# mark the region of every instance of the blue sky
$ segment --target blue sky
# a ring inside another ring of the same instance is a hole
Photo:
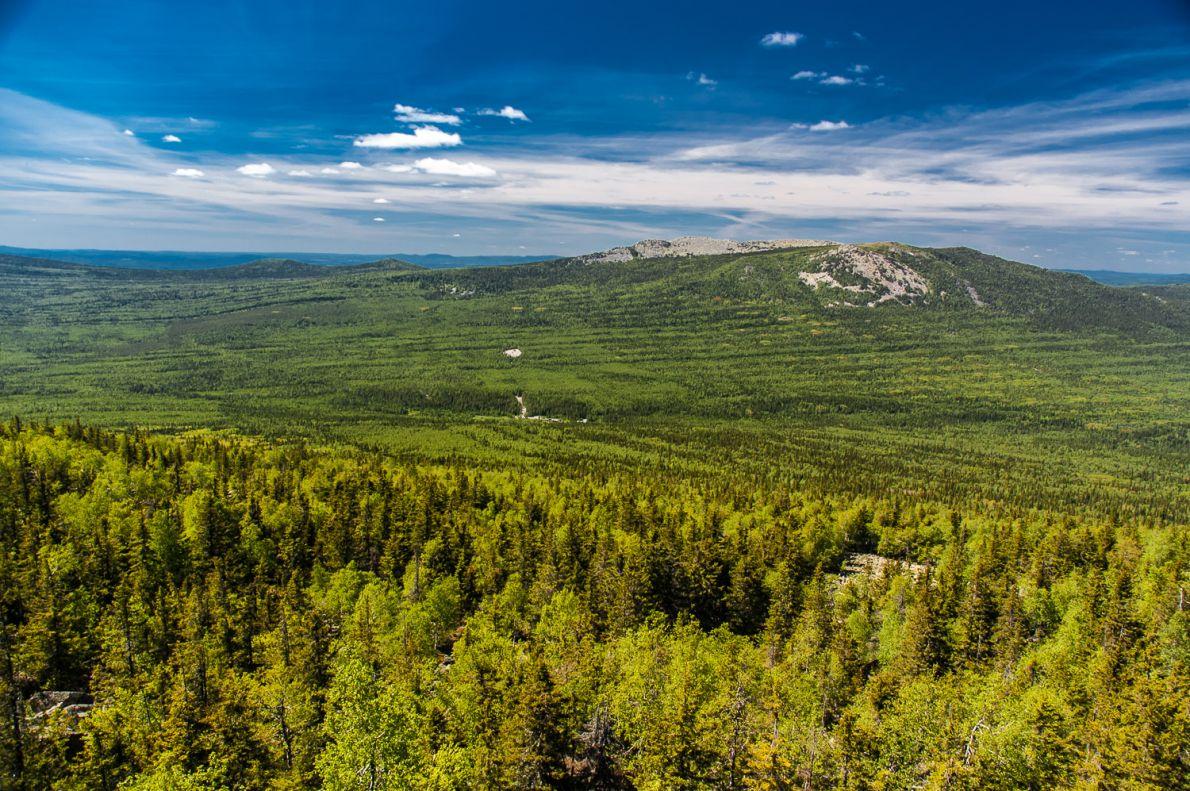
[[[431,4],[272,2],[0,2],[0,244],[49,247],[367,252],[574,253],[650,237],[701,234],[739,238],[805,237],[972,246],[1041,265],[1167,271],[1190,270],[1190,3],[1180,0],[962,3],[928,0],[920,2],[501,3],[442,0]]]

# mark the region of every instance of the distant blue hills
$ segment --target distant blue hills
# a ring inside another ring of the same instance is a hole
[[[70,249],[41,249],[0,246],[0,254],[48,259],[78,264],[127,268],[165,270],[192,270],[235,266],[265,259],[291,259],[305,263],[323,265],[351,265],[367,263],[386,258],[393,258],[428,268],[442,268],[509,265],[556,259],[558,255],[515,256],[503,255],[477,256],[455,256],[444,254],[413,254],[407,253],[375,254],[244,252],[131,251],[125,250]]]
[[[1137,286],[1146,285],[1151,286],[1190,283],[1190,273],[1166,273],[1128,272],[1109,270],[1061,269],[1061,271],[1079,274],[1097,282],[1107,285],[1120,286]]]

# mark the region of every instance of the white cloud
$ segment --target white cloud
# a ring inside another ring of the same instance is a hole
[[[462,163],[447,159],[424,158],[417,160],[414,164],[417,169],[427,174],[451,176],[488,178],[496,176],[496,171],[489,167],[473,162]]]
[[[381,217],[374,217],[372,218],[373,222],[381,223],[385,223],[385,218]]]
[[[357,170],[364,169],[364,167],[361,163],[352,161],[344,161],[339,164],[339,167],[345,170]]]
[[[414,170],[413,166],[402,164],[391,164],[383,166],[382,169],[392,173],[404,174],[413,172]]]
[[[461,238],[461,234],[456,232],[457,233],[452,233],[452,238]]]
[[[135,136],[135,133],[130,129],[125,128],[122,134],[126,136]]]
[[[1179,209],[1190,204],[1190,178],[1166,166],[1190,156],[1190,137],[1169,132],[1190,129],[1190,81],[1109,89],[1068,99],[976,112],[960,107],[947,113],[868,120],[844,131],[792,132],[775,119],[758,119],[753,134],[733,128],[565,142],[502,155],[487,151],[480,162],[498,171],[503,180],[463,192],[456,177],[452,189],[432,189],[436,176],[392,178],[380,164],[350,179],[161,178],[181,164],[160,147],[128,145],[112,122],[0,90],[0,170],[21,186],[10,193],[0,229],[19,232],[33,215],[83,239],[119,225],[155,240],[153,225],[201,229],[220,239],[346,239],[376,195],[385,194],[393,205],[377,206],[395,220],[403,212],[433,212],[438,239],[466,222],[488,228],[504,222],[518,233],[575,233],[577,224],[626,238],[646,238],[662,230],[666,211],[696,217],[710,229],[725,216],[768,229],[818,221],[850,224],[847,238],[874,238],[913,226],[945,229],[971,244],[1019,228],[1128,233],[1181,233],[1186,224]],[[242,158],[212,156],[201,166],[219,175],[243,164]],[[292,159],[269,157],[279,171],[313,166],[296,150]],[[1140,246],[1116,237],[1097,254]],[[606,215],[610,206],[623,209],[615,219]]]
[[[508,105],[506,105],[498,110],[489,108],[479,110],[477,114],[483,116],[493,116],[502,117],[512,121],[530,121],[527,115],[521,110]]]
[[[395,114],[396,120],[406,123],[423,123],[436,124],[457,125],[461,123],[460,117],[456,114],[440,113],[412,106],[396,103],[393,110]]]
[[[178,143],[182,142],[180,137],[172,134],[166,134],[161,138],[162,142],[171,143]]]
[[[310,177],[312,174],[308,171],[304,169],[294,169],[288,171],[288,175],[294,177]]]
[[[761,45],[767,47],[791,47],[797,45],[804,37],[802,33],[788,32],[772,32],[764,36],[760,41]]]
[[[205,175],[202,170],[194,168],[178,168],[173,171],[173,175],[177,176],[193,178],[198,178]]]
[[[697,73],[692,71],[687,73],[686,78],[687,80],[696,82],[697,84],[713,88],[718,84],[718,81],[709,77],[704,73]]]
[[[237,168],[237,172],[247,176],[260,177],[268,176],[276,171],[269,163],[251,163]]]
[[[379,198],[375,198],[372,202],[375,204],[388,204],[389,200],[380,196]]]
[[[445,132],[433,126],[421,126],[414,129],[413,133],[384,133],[364,135],[356,138],[353,143],[356,147],[388,149],[405,149],[451,147],[461,145],[462,141],[458,134]]]
[[[870,71],[870,67],[865,64],[854,64],[850,69],[851,72],[857,74],[864,74]]]
[[[843,86],[852,84],[854,82],[852,79],[838,75],[831,75],[820,80],[820,84],[834,86]]]
[[[791,79],[796,80],[805,80],[814,79],[824,75],[823,73],[807,70],[802,70],[792,75]]]
[[[836,122],[826,120],[822,120],[808,127],[812,131],[832,131],[852,128],[844,119]]]
[[[342,173],[339,169],[331,167],[323,167],[319,172],[325,175],[336,175]]]

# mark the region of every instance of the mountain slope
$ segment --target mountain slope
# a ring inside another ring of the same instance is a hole
[[[1184,289],[1120,289],[975,253],[877,244],[602,262],[567,259],[512,267],[431,271],[390,263],[306,271],[275,262],[242,269],[237,276],[104,270],[43,262],[0,265],[0,410],[29,417],[177,429],[199,425],[324,438],[453,457],[498,460],[526,452],[593,466],[614,459],[710,474],[724,459],[763,478],[778,469],[820,486],[866,492],[906,488],[940,497],[1025,498],[1036,487],[1073,502],[1167,513],[1190,442],[1190,350]],[[519,395],[528,414],[561,422],[520,421]]]
[[[609,257],[599,254],[502,269],[480,269],[425,273],[419,281],[444,295],[497,294],[561,286],[665,300],[680,295],[736,299],[840,311],[901,306],[922,309],[982,309],[1027,318],[1038,326],[1056,329],[1109,329],[1133,333],[1155,327],[1184,331],[1190,324],[1186,301],[1156,296],[1148,290],[1120,289],[1096,283],[1084,277],[997,258],[966,248],[928,249],[893,243],[850,245],[818,244],[741,254]]]

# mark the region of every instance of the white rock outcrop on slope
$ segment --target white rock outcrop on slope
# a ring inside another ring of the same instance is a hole
[[[738,254],[799,247],[809,247],[833,245],[838,243],[824,240],[791,239],[740,241],[697,236],[690,236],[668,240],[652,239],[644,240],[630,246],[619,247],[579,257],[587,263],[620,262],[643,258],[678,257],[724,254]]]
[[[812,261],[819,267],[818,271],[800,272],[798,276],[803,283],[815,289],[825,286],[874,297],[866,304],[870,307],[887,301],[898,300],[913,301],[932,292],[930,284],[918,271],[874,249],[844,244],[814,257]]]

